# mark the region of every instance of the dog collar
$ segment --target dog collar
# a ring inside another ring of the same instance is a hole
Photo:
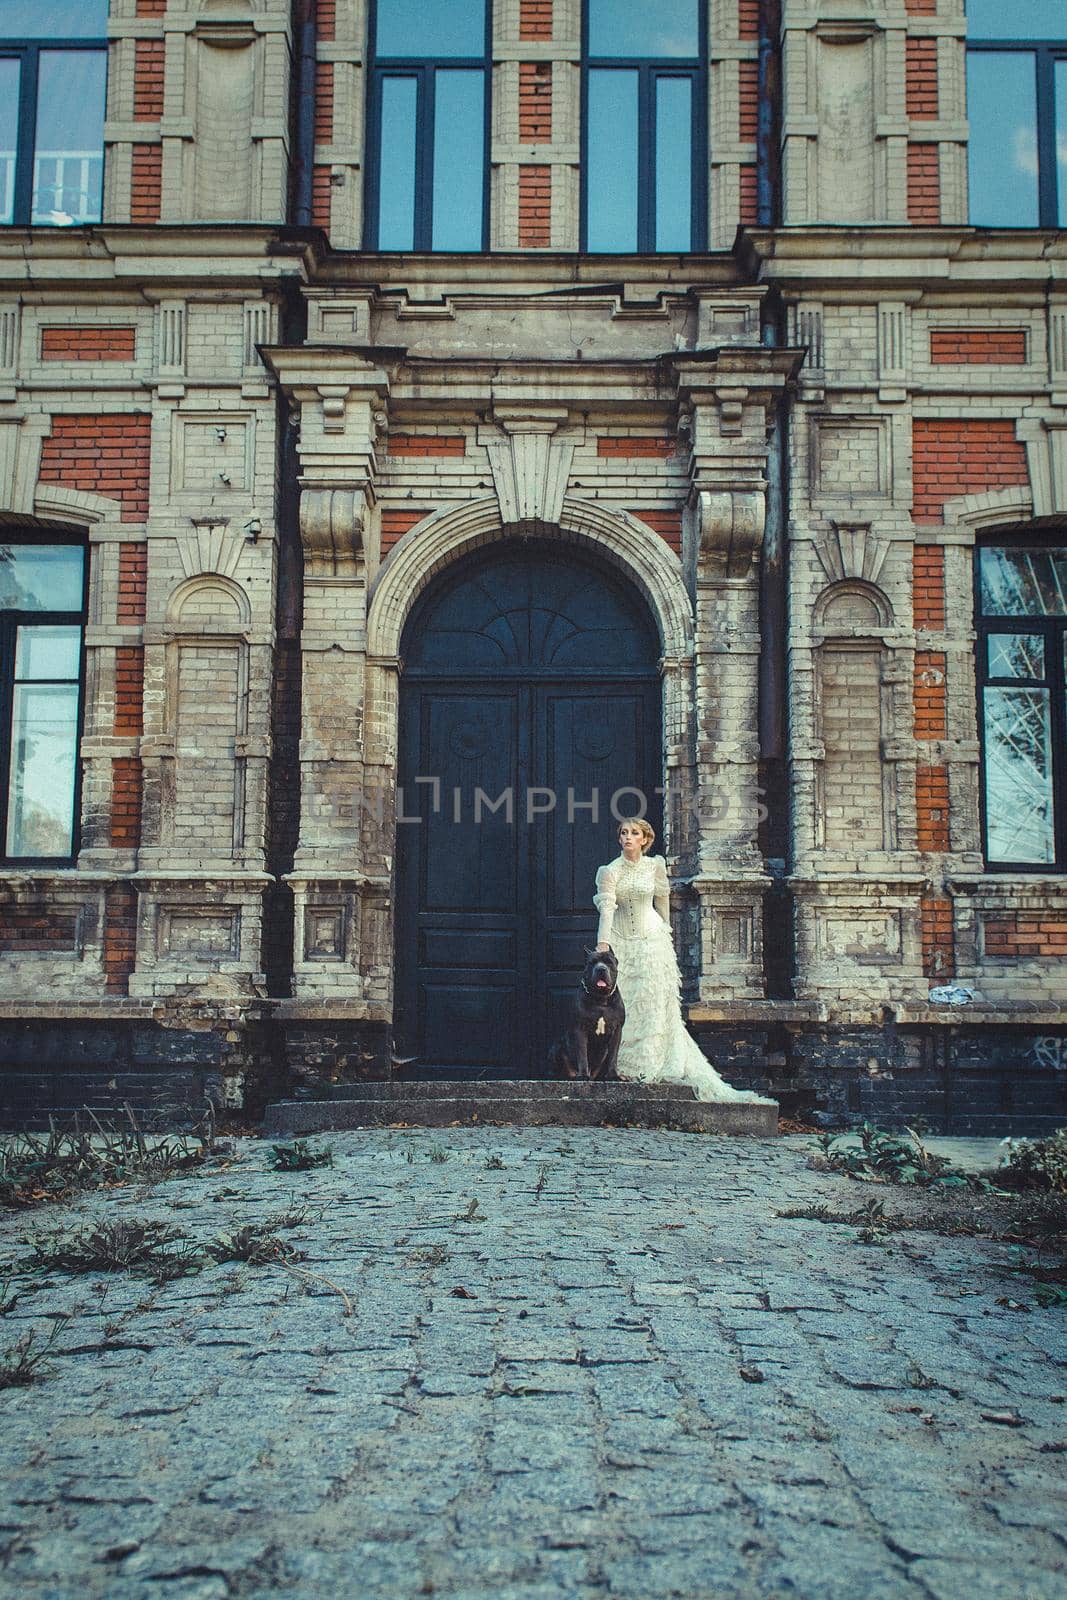
[[[585,982],[584,974],[580,980],[582,986],[586,993],[592,997],[597,995],[598,991],[589,989]],[[602,997],[606,999],[612,997],[617,989],[617,978],[611,989]]]

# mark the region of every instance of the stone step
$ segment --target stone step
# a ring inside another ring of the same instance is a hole
[[[778,1106],[738,1102],[698,1102],[692,1090],[676,1085],[577,1084],[535,1080],[470,1083],[456,1080],[431,1084],[407,1082],[349,1085],[345,1094],[321,1100],[276,1101],[266,1107],[262,1131],[266,1137],[276,1137],[399,1124],[422,1127],[473,1126],[498,1124],[514,1126],[631,1126],[771,1138],[777,1133]]]

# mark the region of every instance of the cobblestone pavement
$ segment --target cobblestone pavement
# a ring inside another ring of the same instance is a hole
[[[216,1267],[160,1288],[129,1277],[45,1279],[0,1320],[0,1344],[62,1312],[47,1379],[0,1394],[2,1595],[115,1600],[269,1595],[516,1600],[807,1597],[813,1600],[1044,1600],[1067,1595],[1067,1318],[1062,1311],[999,1307],[997,1296],[1031,1297],[994,1270],[1006,1247],[913,1234],[882,1247],[857,1243],[853,1228],[775,1218],[775,1207],[821,1201],[852,1208],[871,1192],[805,1167],[811,1140],[750,1141],[648,1132],[484,1129],[328,1135],[336,1166],[295,1177],[270,1172],[267,1145],[243,1140],[233,1168],[6,1220],[5,1256],[24,1254],[17,1234],[98,1215],[168,1219],[200,1240],[305,1197],[322,1213],[286,1235],[308,1253],[302,1266],[348,1292],[352,1315],[330,1283],[297,1279],[278,1267]]]

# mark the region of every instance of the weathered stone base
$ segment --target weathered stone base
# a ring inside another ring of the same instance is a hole
[[[880,1026],[778,1025],[771,1027],[693,1026],[692,1031],[706,1054],[732,1083],[776,1096],[784,1114],[832,1126],[857,1126],[867,1121],[890,1129],[920,1123],[932,1132],[948,1134],[1024,1135],[1048,1132],[1067,1123],[1067,1029],[1061,1024],[948,1021],[940,1018],[934,1022],[887,1022]]]
[[[499,1123],[518,1126],[635,1126],[763,1137],[777,1134],[777,1105],[697,1102],[691,1090],[678,1086],[613,1083],[575,1083],[546,1080],[401,1082],[373,1083],[318,1101],[283,1101],[267,1106],[263,1130],[267,1136],[298,1134],[348,1128],[385,1126],[396,1123],[437,1127]]]
[[[388,1120],[421,1121],[419,1103],[439,1094],[440,1085],[394,1076],[388,1022],[365,1016],[295,1014],[293,1001],[244,1008],[185,1005],[181,1010],[138,1003],[60,1004],[0,1017],[0,1128],[41,1128],[87,1108],[115,1120],[128,1102],[145,1129],[186,1128],[198,1121],[209,1098],[223,1118],[257,1123],[268,1103],[283,1098],[309,1104],[366,1094],[395,1097]],[[690,1031],[729,1082],[777,1098],[783,1115],[829,1126],[857,1126],[865,1120],[890,1129],[920,1123],[933,1133],[1034,1135],[1067,1124],[1067,1025],[1061,1020],[919,1018],[830,1022],[804,1015],[800,1006],[781,1006],[773,1023],[754,1014],[739,1021],[693,1022]],[[514,1095],[513,1082],[466,1083],[464,1093]],[[567,1086],[544,1080],[537,1093],[551,1098]],[[637,1112],[618,1120],[641,1121]]]

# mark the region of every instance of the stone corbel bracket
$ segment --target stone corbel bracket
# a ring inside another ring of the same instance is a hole
[[[388,426],[389,373],[346,347],[276,347],[263,348],[260,355],[299,409],[300,506],[299,519],[306,572],[327,577],[356,573],[363,558],[367,514],[375,502],[376,452],[378,437]]]
[[[716,489],[697,491],[692,502],[696,523],[697,556],[701,574],[714,581],[744,580],[750,576],[759,557],[765,527],[766,497],[762,489]]]
[[[356,572],[363,550],[364,521],[367,508],[367,494],[362,490],[304,488],[300,498],[299,521],[306,569],[329,577]]]
[[[505,437],[488,441],[486,446],[503,527],[516,529],[522,534],[535,533],[543,527],[557,525],[561,519],[574,448],[573,444],[553,438],[558,427],[566,422],[568,414],[565,409],[539,410],[533,414],[529,410],[495,407],[493,417],[503,431]]]

